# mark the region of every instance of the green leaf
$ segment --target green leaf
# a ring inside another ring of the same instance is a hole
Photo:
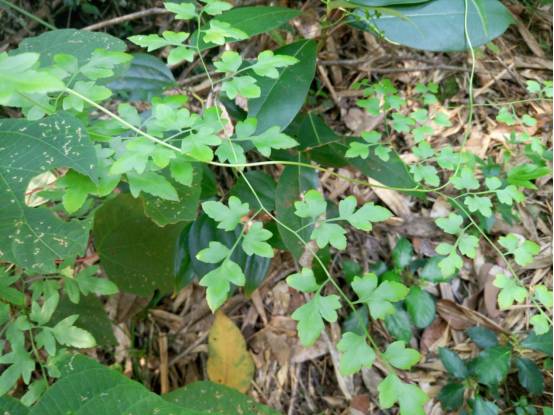
[[[174,19],[181,20],[189,20],[197,16],[196,10],[195,9],[195,5],[192,3],[182,3],[164,2],[164,7],[169,11],[176,14]]]
[[[394,314],[387,315],[384,320],[386,329],[390,333],[393,338],[407,342],[411,341],[412,335],[412,324],[409,316],[405,310],[398,304],[395,304],[395,310]]]
[[[221,13],[230,9],[233,7],[230,3],[224,1],[214,0],[203,0],[206,4],[203,9],[203,12],[209,15],[220,15]]]
[[[520,357],[515,358],[515,363],[518,370],[518,379],[521,385],[532,395],[542,395],[544,391],[544,380],[543,375],[541,371],[537,365],[531,360],[526,358]]]
[[[256,84],[256,79],[250,76],[239,76],[231,78],[233,79],[224,82],[221,89],[230,99],[234,99],[238,96],[249,99],[252,98],[256,98],[260,97],[261,92],[260,87]]]
[[[178,412],[178,414],[188,415],[213,414],[224,414],[228,412],[231,407],[237,414],[246,415],[279,415],[279,413],[268,407],[260,404],[248,395],[243,394],[232,388],[208,381],[197,381],[175,390],[163,396],[164,399],[180,407],[184,408],[185,412]]]
[[[464,203],[472,213],[477,212],[481,213],[483,216],[488,217],[492,216],[492,203],[489,197],[472,196],[468,196],[464,198]]]
[[[282,68],[293,65],[298,63],[298,59],[294,57],[285,55],[275,55],[272,50],[267,50],[262,52],[258,55],[256,63],[252,67],[252,69],[257,75],[271,78],[276,79],[279,77],[279,72],[276,68]]]
[[[261,171],[255,170],[245,172],[246,179],[252,186],[255,190],[263,205],[268,211],[275,211],[276,191],[276,184],[273,178],[269,175]],[[231,189],[230,194],[248,203],[250,207],[254,210],[261,208],[260,203],[252,193],[250,188],[244,178],[240,176],[235,184]]]
[[[379,399],[379,406],[383,409],[387,409],[392,407],[397,401],[400,407],[400,415],[424,415],[423,405],[429,400],[428,396],[418,387],[415,385],[403,383],[395,374],[390,374],[378,385]]]
[[[466,332],[471,339],[476,345],[482,349],[486,349],[498,345],[498,340],[496,334],[492,331],[484,327],[479,326],[469,328]]]
[[[463,261],[461,257],[453,250],[452,250],[450,254],[443,258],[438,262],[438,266],[441,271],[443,277],[448,279],[457,273],[461,269],[463,265]],[[446,255],[442,253],[437,250],[437,252],[442,255]],[[447,244],[442,244],[437,247],[437,249],[442,245],[446,245]]]
[[[435,0],[416,4],[401,5],[402,2],[394,1],[395,5],[387,9],[383,9],[378,18],[371,17],[367,18],[363,9],[356,10],[356,20],[352,20],[351,25],[373,33],[374,28],[383,34],[385,38],[393,42],[419,49],[434,51],[461,51],[469,48],[465,34],[465,6],[463,2],[447,0]],[[472,48],[475,48],[485,44],[502,34],[513,21],[510,13],[498,0],[482,0],[480,9],[476,7],[474,2],[470,2],[468,6],[467,26]],[[481,16],[483,14],[487,16],[488,23],[487,27],[483,27]]]
[[[440,185],[440,179],[437,172],[436,168],[434,166],[428,165],[415,164],[410,166],[410,171],[413,175],[414,181],[419,182],[423,181],[430,186],[435,187]]]
[[[265,242],[273,236],[271,232],[263,228],[262,222],[254,222],[252,224],[243,238],[242,244],[242,248],[248,256],[255,254],[263,257],[272,258],[274,255],[273,248],[269,243]]]
[[[540,246],[532,241],[523,240],[514,234],[512,233],[500,238],[497,242],[507,250],[508,254],[512,254],[516,263],[519,265],[524,266],[531,264],[533,262],[533,258],[540,252]]]
[[[529,321],[533,327],[534,332],[539,335],[540,335],[544,334],[548,332],[551,325],[551,324],[545,314],[540,313],[535,315],[531,317]]]
[[[317,219],[326,212],[327,207],[327,203],[324,198],[322,194],[316,190],[312,189],[305,193],[301,201],[294,202],[295,214],[299,217],[304,218],[308,218]]]
[[[378,280],[376,275],[372,273],[368,273],[361,278],[356,276],[351,286],[360,299],[360,301],[368,305],[372,318],[377,319],[384,319],[387,315],[391,315],[395,313],[395,309],[392,303],[403,300],[408,295],[408,288],[401,283],[389,281],[384,281],[378,287]]]
[[[243,31],[232,26],[228,23],[215,19],[211,19],[209,22],[209,28],[203,30],[204,34],[202,40],[206,43],[212,43],[216,45],[221,45],[225,44],[227,38],[238,40],[242,40],[248,38],[248,35]]]
[[[513,125],[517,124],[517,118],[512,111],[504,107],[500,109],[500,110],[496,117],[496,120],[509,126],[513,126]]]
[[[218,223],[218,228],[228,231],[232,231],[241,221],[242,217],[248,215],[249,211],[249,207],[248,203],[242,203],[241,200],[234,196],[230,196],[228,203],[228,207],[223,204],[222,202],[210,201],[202,203],[202,208],[207,215]]]
[[[500,202],[511,206],[514,201],[521,204],[525,199],[525,195],[517,190],[516,186],[510,185],[505,188],[496,191],[497,198]]]
[[[242,63],[242,58],[237,52],[233,51],[226,51],[221,55],[221,59],[218,61],[214,61],[213,63],[216,69],[216,72],[231,72],[229,73],[235,72],[239,69]]]
[[[546,307],[548,308],[552,308],[553,306],[553,293],[552,291],[547,289],[547,287],[541,284],[540,285],[536,285],[534,288],[534,297],[542,304]]]
[[[45,207],[32,208],[25,206],[25,195],[28,184],[33,177],[55,168],[67,167],[96,180],[96,152],[86,133],[85,125],[65,112],[36,122],[19,119],[0,120],[0,175],[3,179],[0,188],[0,198],[6,202],[0,208],[0,221],[3,231],[0,236],[0,260],[11,262],[37,272],[55,272],[55,260],[68,258],[83,254],[88,241],[89,220],[64,222]]]
[[[32,374],[35,368],[35,362],[28,353],[18,347],[17,349],[1,356],[0,357],[0,365],[9,365],[0,375],[0,396],[5,394],[13,388],[21,377],[27,385],[29,382]]]
[[[534,332],[532,332],[521,342],[521,346],[525,348],[541,352],[551,357],[553,353],[553,343],[552,328],[550,328],[549,332],[543,335],[539,335]]]
[[[87,331],[74,326],[74,324],[79,317],[78,315],[71,315],[58,322],[53,328],[52,332],[59,344],[76,348],[90,348],[96,346],[96,342],[93,336]]]
[[[370,368],[372,365],[375,358],[375,353],[371,347],[367,344],[365,336],[361,336],[351,332],[348,332],[343,334],[341,339],[337,345],[337,350],[341,352],[340,363],[340,370],[342,374],[346,376],[354,374],[363,368]]]
[[[391,365],[399,369],[408,370],[419,362],[421,358],[420,354],[417,350],[405,347],[405,341],[400,340],[390,344],[387,348],[383,356]]]
[[[439,228],[441,228],[444,232],[455,235],[461,231],[461,226],[463,223],[463,219],[461,216],[454,213],[450,213],[448,217],[436,218],[435,222]]]
[[[412,245],[408,239],[401,237],[397,242],[392,252],[392,261],[395,268],[399,269],[403,269],[407,267],[411,263],[413,254],[413,249]]]
[[[492,402],[486,400],[479,396],[477,396],[473,401],[473,415],[498,415],[500,412],[500,410],[496,404]]]
[[[467,257],[473,259],[476,257],[478,244],[480,239],[472,235],[465,234],[460,237],[458,243],[458,247],[461,253]]]
[[[465,379],[468,375],[468,371],[464,361],[460,358],[458,354],[451,350],[443,347],[439,348],[439,356],[443,365],[449,374],[458,379]]]
[[[311,235],[311,239],[315,240],[319,248],[323,248],[328,245],[332,246],[339,250],[344,250],[347,244],[346,235],[346,230],[339,225],[332,223],[322,223],[315,227]]]
[[[432,323],[435,318],[436,312],[435,302],[431,295],[426,291],[416,286],[412,286],[405,300],[406,307],[407,311],[415,325],[417,327],[421,329],[428,327]]]
[[[185,46],[180,46],[171,49],[168,55],[167,60],[167,65],[176,65],[184,61],[193,62],[195,55],[195,51],[189,47]]]
[[[163,228],[159,227],[144,214],[143,202],[127,194],[120,194],[115,198],[107,201],[96,211],[93,232],[95,246],[100,258],[102,266],[109,278],[123,291],[146,297],[152,294],[156,290],[166,294],[174,289],[176,270],[177,241],[184,224],[170,225]]]
[[[500,289],[498,296],[498,303],[501,309],[507,309],[511,307],[515,303],[513,302],[522,303],[527,297],[527,292],[526,288],[522,287],[518,281],[506,275],[502,274],[498,274],[495,278],[493,285]]]
[[[483,351],[475,358],[469,362],[469,369],[477,378],[480,384],[481,383],[488,386],[494,386],[498,385],[504,380],[508,373],[510,367],[511,357],[511,348],[506,346],[494,346]]]
[[[16,53],[29,52],[40,53],[40,61],[41,65],[50,65],[54,63],[54,55],[59,54],[70,55],[77,58],[79,66],[84,65],[90,58],[97,49],[104,49],[110,51],[122,52],[126,50],[126,45],[124,41],[103,32],[88,31],[73,29],[60,29],[42,33],[39,36],[26,38],[20,43]]]
[[[12,415],[29,415],[29,409],[20,403],[20,401],[8,395],[3,395],[5,396],[0,396],[0,413]]]
[[[163,176],[157,173],[151,171],[147,171],[140,174],[129,172],[127,173],[127,177],[130,191],[133,197],[138,198],[142,192],[162,199],[175,202],[179,202],[179,197],[173,185]]]
[[[249,137],[249,139],[261,154],[267,157],[271,156],[271,149],[286,149],[294,147],[298,144],[297,141],[285,134],[280,132],[280,127],[275,126],[258,135]]]
[[[355,210],[357,202],[354,196],[349,196],[339,203],[339,218],[348,221],[351,225],[360,230],[369,231],[372,229],[372,223],[384,221],[392,217],[392,213],[386,208],[369,203],[364,204],[361,208],[356,211]]]
[[[257,132],[265,131],[274,126],[278,126],[282,130],[287,127],[304,104],[308,92],[315,73],[316,55],[316,43],[312,40],[302,40],[277,49],[274,53],[278,55],[285,55],[290,56],[298,60],[297,64],[283,68],[279,71],[279,75],[276,79],[256,76],[257,83],[261,90],[261,94],[258,98],[250,100],[248,104],[248,116],[257,118]]]
[[[526,163],[515,167],[508,171],[507,178],[508,184],[535,190],[538,187],[531,181],[541,177],[550,174],[551,170],[547,167],[540,166],[530,163]]]
[[[293,288],[304,293],[308,293],[316,291],[320,287],[316,280],[314,275],[313,270],[303,267],[300,273],[291,274],[286,280],[288,285]]]
[[[457,383],[447,383],[441,390],[437,397],[438,400],[440,401],[443,408],[448,411],[456,411],[463,405],[464,401],[464,396],[465,388],[463,384]]]
[[[245,277],[239,265],[230,260],[226,260],[217,268],[206,274],[200,281],[200,285],[207,288],[206,295],[206,299],[211,310],[214,312],[224,303],[228,296],[231,287],[231,283],[238,286],[245,286]]]
[[[297,328],[301,343],[306,347],[311,346],[319,337],[324,328],[324,324],[323,320],[334,323],[337,319],[337,314],[336,310],[341,307],[338,295],[323,296],[316,294],[310,301],[295,310],[291,317],[298,322]]]
[[[196,258],[201,261],[206,263],[215,264],[220,262],[224,259],[230,254],[230,250],[226,246],[219,242],[215,241],[211,241],[208,247],[200,251],[196,254]]]
[[[471,168],[467,167],[463,167],[457,176],[453,176],[450,180],[450,182],[456,189],[461,190],[465,189],[470,190],[475,190],[479,188],[479,182],[476,178],[474,172]]]

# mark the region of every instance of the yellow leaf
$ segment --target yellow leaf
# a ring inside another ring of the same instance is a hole
[[[246,348],[246,342],[240,331],[234,323],[222,312],[218,311],[215,315],[215,320],[209,332],[208,343],[208,355],[207,368],[208,378],[215,383],[223,384],[244,393],[248,390],[254,374],[254,363],[252,358]]]

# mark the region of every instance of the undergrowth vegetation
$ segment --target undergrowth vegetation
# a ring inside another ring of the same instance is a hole
[[[101,298],[123,292],[146,298],[153,305],[191,283],[204,287],[207,304],[216,317],[220,337],[236,335],[220,310],[230,297],[240,292],[249,297],[263,282],[276,252],[287,252],[297,263],[297,271],[286,276],[286,283],[305,298],[292,314],[302,346],[312,347],[331,323],[344,322],[336,348],[340,355],[340,376],[350,376],[375,366],[384,374],[375,397],[382,409],[397,407],[402,415],[424,414],[429,395],[403,375],[422,362],[422,354],[410,343],[414,332],[429,327],[436,317],[436,299],[427,288],[455,280],[469,260],[475,260],[481,245],[500,259],[494,279],[500,310],[523,306],[532,310],[527,332],[492,331],[490,321],[466,331],[479,352],[467,360],[445,347],[438,353],[450,379],[437,394],[444,410],[470,414],[498,414],[502,409],[520,414],[549,413],[543,371],[552,374],[552,287],[522,282],[522,275],[540,251],[540,245],[514,232],[491,233],[498,220],[512,225],[520,220],[518,207],[537,189],[535,181],[551,174],[552,154],[548,142],[525,131],[538,121],[515,102],[491,103],[497,122],[507,127],[501,158],[482,158],[466,148],[476,109],[473,99],[478,48],[502,34],[513,20],[507,9],[497,0],[327,1],[320,40],[295,38],[286,45],[278,31],[301,11],[273,6],[237,7],[220,0],[165,2],[166,13],[172,13],[176,31],[129,36],[129,43],[107,34],[73,29],[52,30],[23,40],[16,49],[0,53],[0,104],[11,117],[0,119],[0,261],[0,325],[3,337],[0,343],[0,410],[8,414],[129,413],[154,414],[275,413],[220,382],[246,393],[250,380],[233,384],[220,379],[217,367],[208,365],[211,382],[200,382],[159,397],[121,374],[77,353],[75,349],[111,348],[115,339]],[[387,78],[361,79],[352,86],[358,93],[357,108],[381,121],[356,137],[336,133],[313,108],[317,56],[328,32],[345,23],[396,43],[432,51],[466,51],[472,66],[467,75],[467,103],[458,113],[466,119],[459,139],[437,149],[432,140],[452,127],[454,119],[441,105],[438,83],[416,83],[408,95]],[[365,264],[343,258],[340,273],[328,258],[346,251],[353,235],[366,235],[394,220],[394,213],[382,203],[343,193],[331,200],[319,181],[322,174],[365,188],[397,191],[424,204],[441,198],[446,208],[433,221],[442,232],[430,257],[417,256],[408,238],[399,238],[388,262]],[[170,68],[195,64],[210,86],[206,96],[172,89]],[[235,44],[270,31],[278,48],[243,54]],[[527,81],[528,102],[552,100],[552,81]],[[506,390],[508,378],[515,374],[523,391],[516,398]],[[163,51],[164,63],[152,55],[126,52],[128,44],[147,53]],[[398,140],[410,144],[409,160],[397,154]],[[160,83],[148,83],[148,75],[140,67],[150,67]],[[247,352],[241,371],[251,373],[254,369]],[[221,174],[233,179],[231,189],[220,183]],[[223,397],[220,402],[198,400],[204,395]],[[446,17],[431,17],[439,9]]]

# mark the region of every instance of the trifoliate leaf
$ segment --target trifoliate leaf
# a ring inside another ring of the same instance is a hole
[[[425,125],[416,128],[412,130],[414,137],[415,142],[417,143],[421,142],[434,133],[434,131],[432,127]]]
[[[453,250],[450,254],[441,260],[438,265],[444,277],[449,277],[455,274],[457,271],[461,269],[463,265],[463,261],[461,257]]]
[[[513,112],[510,111],[506,108],[501,108],[499,112],[496,117],[496,120],[505,124],[509,126],[513,126],[517,123],[517,119],[514,115]]]
[[[202,208],[207,215],[218,223],[218,228],[228,231],[233,231],[240,222],[243,216],[249,215],[249,207],[248,203],[242,203],[236,196],[230,196],[228,203],[228,207],[223,204],[224,203],[213,201],[209,201],[202,203]]]
[[[228,38],[239,40],[245,39],[249,36],[241,30],[232,27],[229,23],[217,20],[218,19],[211,19],[209,24],[209,28],[203,31],[204,33],[203,40],[207,43],[212,43],[217,45],[221,45],[225,44],[225,39]]]
[[[526,266],[532,263],[533,259],[540,251],[540,246],[534,242],[520,239],[514,234],[511,233],[503,237],[499,238],[499,244],[507,250],[508,254],[512,254],[516,263],[521,266]]]
[[[181,148],[184,153],[199,161],[208,162],[212,160],[213,156],[213,150],[209,147],[221,144],[221,138],[213,133],[211,129],[204,129],[200,128],[197,132],[186,137],[181,142]]]
[[[313,270],[303,267],[300,273],[296,273],[291,275],[287,278],[287,284],[291,287],[299,291],[306,293],[312,292],[316,291],[319,287],[316,280],[314,275]]]
[[[355,196],[349,196],[339,203],[339,215],[340,219],[346,220],[355,228],[366,231],[371,231],[372,227],[372,223],[384,221],[392,217],[392,213],[386,208],[370,203],[364,204],[361,208],[356,211],[357,202]]]
[[[520,203],[524,201],[525,197],[523,193],[517,190],[517,187],[514,185],[508,185],[506,188],[495,191],[498,199],[501,203],[508,205],[512,205],[514,201]]]
[[[498,302],[501,309],[507,309],[511,307],[515,303],[513,302],[522,303],[527,297],[527,292],[526,288],[522,287],[518,281],[506,275],[502,274],[497,274],[493,283],[497,288],[500,288],[500,291],[498,295]]]
[[[267,50],[260,53],[257,58],[257,62],[252,66],[252,70],[258,75],[267,77],[275,79],[279,76],[278,68],[286,67],[297,63],[299,60],[291,56],[283,55],[274,55],[273,51]]]
[[[163,176],[157,173],[150,171],[141,174],[137,174],[133,172],[128,172],[127,177],[129,185],[129,189],[133,197],[137,198],[141,192],[147,193],[151,195],[156,196],[163,199],[177,202],[179,199],[177,192],[171,183]]]
[[[450,178],[450,182],[456,189],[461,190],[465,189],[470,190],[474,190],[479,188],[479,182],[476,178],[474,172],[471,168],[467,167],[463,167],[459,173],[459,174]]]
[[[542,285],[537,285],[534,289],[534,297],[542,304],[546,307],[548,308],[552,308],[553,306],[553,293],[550,289],[549,291],[546,286]]]
[[[261,134],[256,136],[250,136],[249,139],[261,154],[269,158],[272,149],[287,149],[298,145],[298,142],[287,135],[281,132],[279,126],[275,126],[270,128]]]
[[[207,288],[206,295],[206,299],[211,310],[214,312],[225,302],[231,287],[231,283],[238,286],[244,286],[245,282],[245,277],[242,270],[238,264],[230,260],[226,260],[217,268],[206,274],[200,281],[200,285]]]
[[[121,65],[129,62],[133,59],[132,55],[123,52],[98,49],[93,52],[93,53],[89,61],[85,65],[80,68],[80,72],[90,79],[94,80],[111,77],[114,75],[114,69],[117,65]]]
[[[362,302],[368,305],[372,318],[377,319],[383,319],[387,316],[395,313],[395,308],[392,303],[403,300],[407,295],[409,290],[406,286],[398,282],[390,281],[384,281],[378,287],[378,277],[373,273],[368,273],[361,277],[355,277],[351,286]]]
[[[373,130],[369,131],[364,131],[361,133],[361,137],[366,143],[374,145],[379,143],[381,139],[382,134],[377,131]]]
[[[179,47],[172,48],[167,58],[167,65],[177,65],[183,61],[192,62],[194,61],[195,51],[191,48],[187,46],[177,46]]]
[[[346,152],[345,155],[346,158],[354,158],[359,157],[363,159],[366,159],[369,155],[369,145],[367,144],[362,143],[354,141],[349,143],[349,147]]]
[[[203,262],[215,264],[220,262],[228,256],[230,252],[228,247],[217,241],[210,241],[210,242],[207,248],[203,249],[197,253],[196,258]]]
[[[403,383],[395,374],[390,374],[382,381],[380,383],[378,387],[379,397],[379,406],[383,409],[387,409],[392,407],[397,401],[400,407],[400,415],[426,415],[423,406],[429,399],[427,395],[418,387],[415,385]]]
[[[440,112],[434,115],[433,122],[439,126],[446,127],[451,127],[453,123],[449,120],[449,116],[442,112]]]
[[[410,171],[413,175],[414,180],[418,182],[424,181],[429,186],[435,187],[440,185],[440,179],[438,175],[437,170],[434,166],[430,165],[420,164],[414,164],[410,166]]]
[[[472,235],[465,234],[460,237],[458,244],[458,248],[462,254],[471,259],[475,259],[476,253],[477,248],[479,243],[479,238]]]
[[[413,366],[418,363],[421,357],[420,353],[417,350],[405,347],[405,341],[400,340],[390,344],[387,348],[383,356],[391,365],[399,369],[408,370]]]
[[[195,5],[192,3],[179,3],[165,2],[164,7],[169,11],[176,14],[175,19],[182,20],[188,20],[194,18],[197,14],[195,9]]]
[[[291,317],[298,322],[297,328],[302,345],[307,347],[312,345],[319,337],[324,327],[323,319],[329,322],[335,322],[337,318],[336,310],[341,307],[338,295],[323,296],[316,294],[309,302],[295,310]]]
[[[538,335],[542,335],[548,332],[550,328],[550,323],[545,315],[541,313],[542,314],[537,314],[531,317],[529,321],[533,327],[534,332]]]
[[[365,337],[351,332],[345,332],[337,345],[337,350],[341,352],[340,363],[340,370],[342,374],[346,376],[354,374],[363,368],[370,368],[372,365],[375,358],[375,353],[371,347],[367,343]]]
[[[244,148],[228,139],[223,141],[222,145],[219,145],[215,153],[221,163],[228,162],[231,164],[245,164],[247,161]]]
[[[314,229],[311,235],[311,239],[316,241],[319,248],[323,248],[329,244],[337,249],[342,250],[346,249],[347,241],[345,236],[346,232],[340,225],[333,223],[322,223]]]
[[[258,98],[261,93],[260,87],[256,83],[256,79],[250,76],[238,76],[227,81],[223,82],[221,90],[227,94],[230,99],[234,99],[238,96],[245,98]]]
[[[383,161],[386,162],[390,159],[390,155],[392,151],[390,148],[380,145],[379,145],[375,147],[374,152],[377,157]]]
[[[214,61],[213,63],[216,69],[216,72],[228,72],[226,73],[236,72],[240,67],[242,63],[242,59],[239,53],[232,51],[226,51],[221,55],[221,59],[218,61]]]
[[[274,255],[273,248],[266,241],[274,235],[270,231],[263,228],[263,224],[260,222],[254,222],[245,235],[244,235],[242,243],[242,248],[247,255],[251,255],[255,254],[262,257],[272,258]]]
[[[463,219],[461,216],[454,213],[450,213],[448,217],[444,217],[436,219],[435,222],[439,228],[440,228],[445,232],[454,235],[458,234],[461,230],[461,226],[463,223]]]
[[[441,168],[449,170],[454,170],[456,167],[460,159],[460,154],[454,151],[451,146],[445,146],[441,151],[437,157],[437,162]]]
[[[230,10],[233,6],[229,3],[224,1],[216,0],[204,0],[202,1],[207,4],[203,7],[203,12],[209,15],[218,15],[224,12],[225,11]]]
[[[492,176],[494,177],[488,177],[485,179],[485,183],[486,187],[490,190],[496,190],[500,188],[502,184],[501,180],[496,177]]]
[[[480,212],[483,216],[488,217],[492,216],[492,203],[489,197],[473,196],[468,196],[464,198],[464,204],[468,207],[469,211],[473,213],[476,212]]]
[[[417,146],[412,149],[413,154],[421,160],[424,160],[434,156],[435,152],[431,146],[427,141],[422,141],[424,142],[420,142]]]
[[[400,113],[392,113],[392,127],[398,132],[404,133],[408,133],[411,127],[413,127],[417,122],[411,118],[404,115]]]
[[[305,193],[303,200],[294,203],[295,210],[295,214],[299,217],[304,218],[310,218],[315,219],[321,216],[326,212],[327,204],[322,194],[317,191],[312,189]]]

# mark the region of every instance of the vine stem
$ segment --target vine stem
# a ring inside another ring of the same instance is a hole
[[[57,30],[57,28],[53,25],[47,22],[35,15],[29,12],[6,0],[0,0],[0,4],[2,4],[9,8],[11,8],[29,18],[33,20],[51,30]]]

